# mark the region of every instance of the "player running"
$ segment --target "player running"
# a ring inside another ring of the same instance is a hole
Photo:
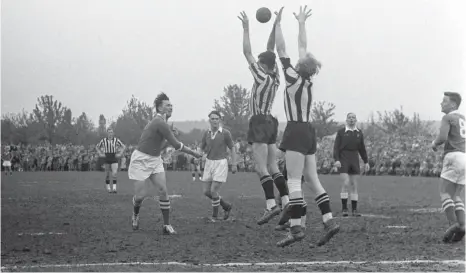
[[[315,200],[321,212],[326,233],[318,242],[319,246],[324,245],[338,232],[340,228],[333,218],[330,206],[330,198],[318,179],[315,154],[317,145],[316,141],[315,130],[310,122],[310,116],[312,101],[312,83],[311,78],[319,71],[321,64],[307,50],[307,42],[305,26],[306,19],[311,16],[311,10],[307,11],[307,5],[302,10],[302,6],[298,15],[294,14],[299,23],[299,34],[298,38],[299,58],[298,63],[294,69],[288,57],[280,23],[283,7],[277,14],[275,30],[276,36],[277,51],[283,66],[286,82],[285,95],[285,111],[288,122],[283,135],[283,139],[280,145],[280,149],[285,152],[285,158],[287,170],[289,197],[289,206],[284,210],[290,215],[290,232],[285,238],[277,243],[280,248],[301,240],[305,237],[301,223],[304,201],[301,184],[301,177],[304,176],[304,180],[309,182],[313,193],[317,196]]]
[[[441,111],[445,114],[441,121],[441,125],[438,136],[432,143],[432,149],[436,152],[438,146],[445,144],[443,158],[443,167],[441,172],[440,195],[442,203],[442,207],[447,217],[450,226],[444,234],[443,239],[444,243],[451,243],[461,241],[465,234],[465,213],[464,204],[461,198],[464,189],[465,181],[465,166],[466,162],[465,151],[465,141],[466,131],[464,114],[458,111],[462,99],[460,94],[452,92],[445,92],[441,106]]]
[[[368,158],[365,146],[363,133],[356,126],[357,119],[355,113],[347,113],[346,124],[344,128],[338,130],[335,140],[333,154],[335,162],[335,167],[339,168],[340,175],[342,179],[342,186],[340,195],[342,204],[342,216],[345,217],[349,216],[347,204],[348,198],[348,190],[350,191],[352,215],[358,217],[362,215],[357,211],[358,195],[358,188],[357,177],[360,173],[359,155],[365,164],[365,172],[369,171],[370,167],[368,162]]]
[[[227,181],[228,171],[228,163],[227,159],[228,155],[228,149],[231,149],[232,161],[232,172],[236,173],[237,169],[236,148],[233,142],[230,131],[220,126],[220,113],[217,111],[212,111],[209,115],[210,129],[204,133],[200,148],[206,153],[206,162],[202,179],[203,183],[203,191],[205,196],[211,199],[213,210],[211,221],[214,222],[221,219],[218,218],[218,214],[219,206],[221,206],[224,212],[223,221],[228,219],[232,208],[231,204],[223,200],[219,193],[220,188]]]
[[[97,145],[96,148],[99,153],[99,156],[104,158],[104,163],[106,176],[105,179],[107,191],[110,193],[117,193],[117,184],[118,162],[119,158],[122,156],[126,147],[119,139],[115,137],[113,129],[109,128],[107,130],[107,137],[102,139]],[[113,181],[113,185],[110,185],[110,172]]]
[[[274,192],[274,183],[279,191],[282,200],[282,204],[286,205],[289,201],[285,178],[280,172],[276,160],[276,142],[278,130],[278,120],[270,114],[271,110],[280,82],[278,71],[276,64],[276,56],[274,52],[275,42],[275,22],[267,43],[267,50],[259,55],[257,63],[252,54],[249,33],[249,19],[244,11],[237,17],[242,21],[243,29],[243,52],[248,64],[254,79],[254,83],[251,91],[250,104],[250,108],[252,115],[249,120],[248,139],[248,143],[251,144],[255,162],[255,169],[260,178],[266,201],[266,210],[262,217],[256,223],[261,225],[266,223],[280,213],[281,209],[276,203]]]
[[[142,203],[146,197],[153,196],[155,188],[159,192],[159,205],[162,212],[163,220],[163,234],[168,235],[177,234],[170,224],[170,203],[166,183],[166,177],[162,159],[160,155],[162,150],[169,145],[182,152],[190,154],[197,158],[202,156],[198,153],[193,151],[182,143],[178,141],[166,121],[172,116],[173,107],[168,97],[165,93],[160,93],[156,98],[154,102],[157,114],[155,118],[147,124],[142,133],[137,147],[132,154],[128,171],[129,179],[134,180],[135,189],[135,193],[133,197],[133,209],[132,224],[133,230],[139,229],[139,214]]]

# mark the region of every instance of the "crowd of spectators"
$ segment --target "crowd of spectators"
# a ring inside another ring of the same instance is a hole
[[[439,176],[442,167],[441,152],[433,152],[429,146],[434,136],[424,136],[410,137],[399,135],[382,134],[364,138],[371,169],[366,175],[428,176],[435,177]],[[95,145],[84,146],[74,145],[52,145],[48,144],[38,145],[2,145],[2,152],[10,151],[13,158],[12,165],[14,171],[103,171],[103,163],[97,152]],[[322,174],[335,174],[339,172],[333,166],[333,146],[334,140],[333,136],[328,136],[318,141],[318,147],[316,155],[318,172]],[[190,170],[189,157],[168,147],[163,153],[162,157],[167,169],[173,171]],[[239,149],[238,162],[238,170],[244,172],[250,172],[254,170],[252,151],[249,145],[243,141],[236,144]],[[129,164],[131,154],[136,147],[129,144],[120,162],[120,170],[126,170]]]

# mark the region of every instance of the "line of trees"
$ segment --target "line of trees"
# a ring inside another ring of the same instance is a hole
[[[85,112],[74,118],[72,110],[50,95],[44,95],[37,98],[37,102],[31,113],[24,110],[19,113],[11,113],[2,115],[1,124],[1,143],[22,144],[34,144],[46,142],[54,144],[61,144],[70,143],[80,145],[88,145],[97,143],[105,134],[108,127],[114,129],[115,133],[124,143],[131,144],[137,143],[143,129],[149,121],[153,119],[156,113],[153,105],[141,101],[133,95],[127,102],[126,106],[116,120],[107,120],[102,113],[96,126]],[[230,129],[234,138],[245,138],[248,127],[249,109],[249,91],[239,85],[229,85],[223,88],[223,94],[214,102],[213,109],[222,112],[224,126]],[[369,132],[376,130],[386,132],[396,132],[413,135],[428,131],[428,126],[420,120],[419,115],[415,114],[412,118],[407,117],[401,108],[390,112],[378,112],[378,119],[373,115],[365,129]],[[319,138],[334,134],[340,125],[334,119],[336,105],[332,103],[319,101],[314,103],[310,113]],[[195,143],[200,140],[204,131],[196,128],[188,132],[181,132],[180,139],[187,144]]]

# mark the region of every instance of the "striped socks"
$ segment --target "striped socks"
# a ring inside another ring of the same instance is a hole
[[[163,219],[164,223],[164,225],[170,225],[169,217],[170,213],[170,200],[161,200],[160,198],[159,202],[159,206],[162,212]]]
[[[264,191],[266,201],[267,209],[269,210],[276,206],[274,191],[274,182],[271,176],[269,175],[267,175],[260,178],[261,184]]]
[[[315,198],[315,200],[321,212],[323,218],[323,222],[325,223],[329,220],[333,218],[330,206],[330,200],[328,195],[325,191],[324,193]]]

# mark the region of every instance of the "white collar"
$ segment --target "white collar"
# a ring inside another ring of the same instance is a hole
[[[351,128],[346,125],[345,126],[345,132],[350,131],[359,131],[359,130],[356,126],[353,128]]]
[[[159,113],[157,113],[156,116],[158,116],[162,118],[165,122],[167,121],[166,116],[166,114],[163,115]]]
[[[223,132],[223,128],[220,126],[217,131],[222,133]],[[209,131],[210,132],[212,133],[212,131],[210,128]]]

